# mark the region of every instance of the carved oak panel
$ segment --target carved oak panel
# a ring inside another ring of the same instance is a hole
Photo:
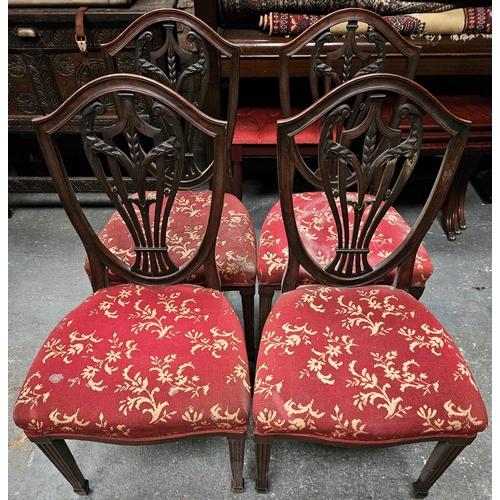
[[[162,7],[173,7],[175,0],[133,0],[129,6],[105,8],[88,8],[84,14],[83,21],[88,57],[83,56],[75,39],[76,31],[75,23],[78,4],[73,7],[8,8],[8,86],[9,176],[9,192],[53,191],[50,179],[39,150],[31,122],[34,117],[47,114],[54,110],[78,88],[105,73],[105,66],[101,53],[100,44],[113,40],[133,21],[145,12]],[[92,178],[80,178],[80,172],[77,179],[83,191],[93,191]],[[78,133],[79,123],[68,123],[67,130],[69,134]],[[107,117],[101,117],[102,125],[106,123]]]
[[[31,131],[31,120],[34,116],[48,114],[83,84],[104,74],[105,68],[100,49],[100,44],[114,39],[123,29],[117,28],[93,28],[86,31],[88,51],[88,61],[80,52],[75,40],[76,30],[71,28],[29,27],[9,27],[8,79],[9,99],[9,131]]]

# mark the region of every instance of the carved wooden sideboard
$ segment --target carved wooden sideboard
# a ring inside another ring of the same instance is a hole
[[[155,9],[174,6],[175,0],[135,0],[129,5],[110,8],[87,7],[82,18],[87,54],[81,52],[75,38],[77,7],[32,8],[34,7],[8,8],[8,121],[9,143],[9,192],[53,191],[30,121],[36,116],[48,114],[83,84],[106,73],[100,50],[100,44],[114,39],[122,30],[143,13]],[[82,191],[93,191],[93,180],[80,170],[78,158],[75,153],[74,178]],[[68,149],[72,148],[77,138],[68,133]]]

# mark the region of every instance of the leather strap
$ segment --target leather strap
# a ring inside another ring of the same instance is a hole
[[[84,13],[87,9],[87,7],[79,7],[76,12],[75,25],[76,33],[75,40],[82,55],[82,60],[85,65],[89,67],[89,59],[87,47],[87,40],[84,29]]]

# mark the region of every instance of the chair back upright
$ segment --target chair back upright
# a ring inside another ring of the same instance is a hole
[[[220,281],[215,262],[215,244],[223,206],[225,179],[228,171],[227,142],[227,122],[210,118],[171,89],[149,78],[130,74],[104,75],[90,82],[76,92],[51,114],[34,120],[34,127],[51,176],[64,208],[84,245],[89,259],[93,290],[109,286],[108,268],[129,282],[147,285],[154,284],[172,284],[184,281],[203,265],[207,284],[211,288],[220,289]],[[210,139],[213,145],[213,171],[210,203],[202,227],[197,229],[198,245],[182,262],[172,254],[174,243],[168,239],[169,225],[175,215],[190,209],[176,204],[184,172],[189,168],[186,153],[188,147],[185,134],[185,124]],[[93,228],[80,204],[67,172],[70,167],[60,146],[68,127],[80,127],[83,152],[96,179],[127,227],[134,242],[135,260],[127,265],[121,257],[99,239],[99,228]],[[155,179],[151,179],[150,172],[152,167],[156,173]],[[115,103],[120,105],[120,112],[116,113]]]
[[[406,290],[410,289],[416,252],[440,209],[453,179],[467,139],[470,123],[451,114],[427,91],[415,82],[397,75],[373,74],[358,77],[337,87],[299,115],[278,121],[278,174],[281,206],[288,243],[289,260],[282,284],[282,292],[295,288],[300,264],[318,282],[332,286],[357,286],[379,282],[387,274],[397,268],[393,285]],[[411,228],[401,243],[374,265],[370,262],[371,258],[370,244],[378,226],[396,202],[401,202],[404,197],[404,188],[414,171],[424,139],[423,122],[425,116],[448,137],[446,150],[429,195],[416,221],[410,223]],[[293,191],[296,174],[307,168],[296,141],[296,135],[321,117],[322,125],[318,150],[318,179],[328,201],[329,213],[320,215],[331,220],[331,237],[337,239],[331,259],[320,264],[319,256],[310,254],[312,247],[304,245],[298,220],[301,215],[294,210]],[[362,119],[351,120],[360,97],[364,103]],[[379,178],[375,191],[371,192],[374,176]],[[346,146],[355,142],[361,147],[354,150]],[[355,191],[349,188],[354,182]],[[394,109],[394,102],[401,103]]]
[[[155,80],[183,96],[193,105],[208,115],[228,122],[228,129],[226,149],[229,156],[235,126],[239,88],[239,47],[229,43],[207,24],[189,13],[176,9],[157,9],[146,13],[134,21],[113,41],[100,45],[108,74],[125,73],[139,74]],[[205,158],[200,151],[200,138],[195,135],[195,128],[185,124],[187,165],[180,184],[183,189],[198,188],[212,179],[212,157]],[[220,83],[222,57],[227,62],[229,74],[227,86]],[[234,193],[231,176],[229,174],[226,192]]]

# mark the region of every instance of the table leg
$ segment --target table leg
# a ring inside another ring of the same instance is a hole
[[[442,225],[449,241],[455,241],[458,234],[467,228],[465,217],[465,198],[469,179],[481,160],[481,154],[465,154],[463,155],[447,196],[441,210],[442,216]]]

